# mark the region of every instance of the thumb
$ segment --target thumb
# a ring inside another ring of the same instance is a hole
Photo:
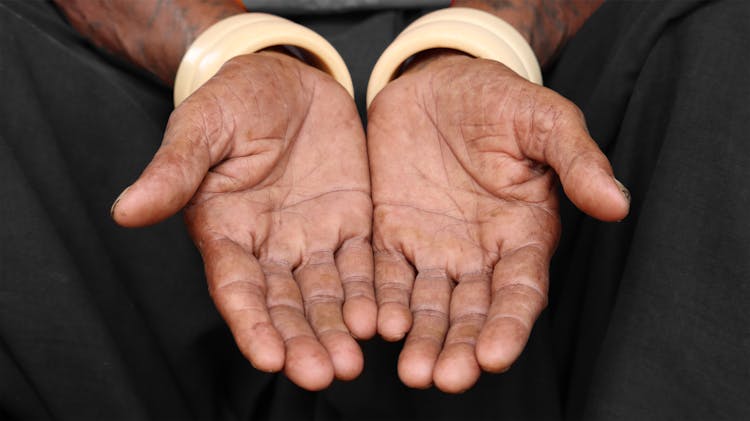
[[[604,221],[620,221],[628,215],[630,204],[630,192],[615,178],[609,161],[589,134],[582,113],[571,103],[567,103],[546,118],[535,121],[537,131],[534,135],[543,140],[541,144],[543,150],[537,152],[541,157],[531,157],[547,162],[558,174],[567,197],[581,210],[591,216]]]
[[[211,165],[211,156],[205,127],[195,123],[196,119],[186,118],[182,107],[174,111],[167,126],[163,142],[151,161],[137,180],[123,191],[113,204],[111,210],[112,217],[119,225],[127,227],[140,227],[157,223],[177,213],[185,206],[195,193]]]

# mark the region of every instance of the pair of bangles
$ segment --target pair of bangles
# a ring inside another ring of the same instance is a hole
[[[499,61],[524,78],[538,84],[542,83],[540,66],[530,46],[519,32],[505,21],[487,12],[469,8],[449,8],[430,13],[416,20],[403,31],[381,55],[371,74],[367,91],[367,103],[368,107],[379,92],[396,76],[403,63],[416,54],[427,50],[440,48],[458,50],[475,57]],[[353,96],[354,88],[347,66],[333,46],[317,33],[303,26],[277,16],[261,13],[247,13],[230,17],[215,24],[202,33],[190,47],[182,60],[175,79],[174,98],[175,107],[212,77],[224,63],[235,57],[278,46],[289,46],[299,48],[312,58],[311,63],[334,78]]]

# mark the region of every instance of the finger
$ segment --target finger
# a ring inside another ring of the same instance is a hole
[[[186,104],[173,113],[169,121],[162,144],[149,164],[137,180],[117,198],[111,209],[112,216],[118,224],[128,227],[144,226],[156,223],[176,213],[186,205],[198,188],[212,163],[207,138],[207,128],[198,122],[205,121],[194,110]]]
[[[419,388],[428,388],[432,383],[434,366],[442,348],[446,333],[448,329],[448,315],[451,292],[451,281],[444,271],[424,271],[419,273],[415,281],[411,305],[414,320],[412,328],[407,337],[402,351],[399,357],[398,372],[403,383],[410,387]]]
[[[374,255],[375,267],[375,288],[378,310],[378,331],[385,340],[394,341],[401,340],[412,325],[412,314],[409,306],[414,280],[414,270],[402,255],[394,252],[379,252]]]
[[[337,378],[344,380],[351,380],[355,378],[361,373],[363,366],[363,358],[360,348],[349,332],[343,320],[342,307],[344,297],[340,278],[331,252],[318,252],[312,254],[307,262],[296,271],[295,275],[300,288],[307,318],[318,339],[326,349],[333,363],[334,372]]]
[[[566,194],[577,207],[591,216],[606,221],[618,221],[623,219],[629,211],[630,195],[627,189],[614,178],[613,171],[609,161],[589,134],[583,115],[577,107],[568,101],[549,91],[549,99],[541,102],[556,104],[541,110],[534,110],[533,119],[534,130],[530,134],[532,141],[528,142],[525,152],[535,160],[548,163],[558,174]]]
[[[258,369],[271,372],[280,371],[284,365],[284,342],[272,323],[266,305],[266,287],[263,273],[256,259],[239,245],[228,239],[218,239],[209,241],[198,242],[205,265],[210,293],[217,308],[231,330],[238,346],[245,357]]]
[[[490,302],[490,276],[487,272],[462,276],[453,291],[450,304],[450,327],[444,344],[435,367],[433,376],[435,385],[442,391],[450,393],[459,393],[465,391],[475,384],[481,374],[481,370],[477,360],[475,348],[480,331],[485,321]]]
[[[377,323],[377,309],[373,286],[373,255],[369,240],[365,238],[357,238],[345,242],[336,254],[336,263],[344,290],[344,305],[343,310],[344,320],[350,331],[356,337],[362,339],[369,339],[375,334]]]
[[[268,288],[267,301],[272,321],[285,343],[286,347],[285,373],[291,381],[303,388],[314,391],[323,389],[332,383],[334,371],[330,356],[318,340],[304,315],[302,296],[289,268],[281,264],[264,262],[263,269],[266,276]]]
[[[476,353],[479,364],[485,371],[500,372],[507,370],[518,357],[525,346],[534,323],[547,303],[549,254],[538,246],[527,246],[504,254],[496,265],[493,272],[491,302],[487,318],[477,341]]]

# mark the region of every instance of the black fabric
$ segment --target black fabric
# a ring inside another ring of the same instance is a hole
[[[557,282],[552,314],[561,370],[567,373],[568,414],[571,419],[750,419],[750,363],[747,357],[750,352],[750,228],[746,218],[750,204],[750,84],[747,79],[750,59],[746,52],[750,41],[750,3],[741,1],[681,2],[666,3],[606,3],[571,44],[547,83],[563,94],[574,99],[586,114],[592,134],[609,156],[619,178],[632,189],[632,214],[621,224],[601,224],[582,218],[569,206],[564,212],[565,232],[553,275]]]
[[[461,396],[406,389],[396,378],[396,360],[401,345],[374,340],[364,343],[366,369],[359,379],[316,393],[302,391],[280,375],[259,374],[242,358],[206,293],[201,262],[177,217],[149,229],[119,229],[109,219],[108,208],[120,189],[135,178],[157,148],[171,107],[170,92],[142,73],[97,52],[71,30],[48,2],[0,1],[0,224],[0,419],[112,420],[419,419],[427,420],[688,419],[749,419],[750,333],[750,231],[745,216],[750,200],[749,174],[750,86],[747,81],[750,3],[738,1],[653,3],[607,2],[584,27],[546,77],[547,84],[580,105],[587,117],[591,132],[610,157],[617,173],[633,193],[632,215],[618,225],[595,222],[563,202],[564,235],[553,265],[550,306],[537,323],[525,353],[506,375],[484,375],[477,386]],[[372,65],[389,42],[418,11],[384,12],[299,19],[330,39],[350,65],[360,99]]]

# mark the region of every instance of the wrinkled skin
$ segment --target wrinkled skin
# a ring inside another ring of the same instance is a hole
[[[435,385],[446,392],[460,392],[472,386],[483,370],[497,372],[507,369],[522,351],[536,317],[546,304],[548,264],[559,235],[555,185],[558,173],[567,194],[580,209],[604,221],[620,220],[628,213],[628,199],[612,176],[612,168],[588,135],[581,112],[557,94],[526,82],[501,64],[450,54],[424,62],[387,86],[371,107],[368,138],[374,202],[375,281],[379,313],[375,306],[370,226],[373,217],[364,135],[351,98],[330,77],[280,53],[267,52],[235,58],[173,113],[161,148],[139,179],[119,197],[112,210],[115,220],[126,227],[153,224],[185,208],[185,222],[204,259],[211,295],[247,359],[262,371],[284,371],[294,383],[313,391],[327,387],[333,378],[352,379],[362,371],[362,354],[353,337],[368,338],[377,330],[389,341],[407,336],[397,369],[404,383],[415,388]]]
[[[626,191],[614,180],[609,163],[588,134],[582,114],[573,104],[546,88],[531,84],[501,64],[446,52],[419,64],[391,83],[376,98],[369,110],[368,140],[374,207],[375,288],[379,309],[378,332],[389,341],[407,337],[399,359],[398,374],[406,385],[422,389],[433,384],[445,392],[462,392],[474,385],[482,371],[499,372],[506,371],[521,353],[534,322],[547,303],[549,263],[560,234],[556,188],[558,174],[567,195],[583,211],[605,221],[624,219],[630,206]]]
[[[273,51],[233,58],[218,74],[177,108],[170,118],[162,146],[138,180],[116,201],[112,216],[123,226],[142,226],[158,222],[185,207],[184,220],[203,258],[211,296],[228,324],[241,351],[260,371],[283,371],[295,383],[312,391],[327,387],[334,377],[345,380],[356,378],[364,367],[362,353],[354,338],[370,338],[375,332],[377,313],[372,285],[373,262],[370,241],[372,210],[364,133],[351,97],[334,79],[294,59]]]

